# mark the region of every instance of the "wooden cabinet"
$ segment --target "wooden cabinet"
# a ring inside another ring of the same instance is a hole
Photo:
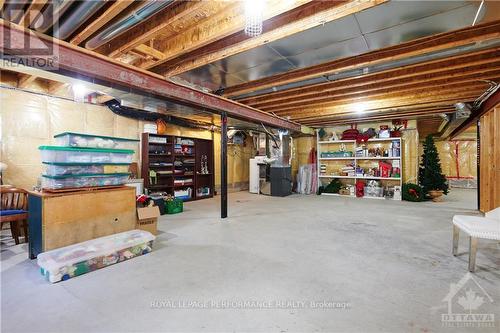
[[[125,231],[135,229],[136,221],[135,189],[130,187],[122,187],[113,189],[104,189],[54,194],[34,192],[29,193],[29,255],[33,260],[39,253],[92,239]]]
[[[142,138],[141,174],[144,181],[144,186],[150,193],[166,193],[174,196],[180,192],[191,191],[191,197],[183,200],[187,201],[212,197],[214,192],[214,161],[213,142],[209,140],[179,136],[174,136],[143,133]]]

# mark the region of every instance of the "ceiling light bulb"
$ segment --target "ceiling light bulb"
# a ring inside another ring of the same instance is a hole
[[[353,106],[353,110],[357,113],[362,113],[366,111],[367,109],[367,107],[365,103],[359,102],[361,103],[355,103]]]
[[[263,29],[263,15],[265,4],[265,0],[245,0],[244,4],[245,8],[245,34],[251,37],[257,36],[261,34]]]

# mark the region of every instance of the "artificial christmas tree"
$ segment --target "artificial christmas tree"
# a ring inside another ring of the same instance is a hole
[[[448,183],[446,178],[442,173],[439,156],[432,135],[428,135],[425,140],[424,144],[424,148],[419,169],[419,184],[423,189],[424,193],[435,201],[439,201],[439,197],[443,194],[448,194]]]

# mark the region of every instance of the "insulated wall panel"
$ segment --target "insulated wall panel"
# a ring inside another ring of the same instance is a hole
[[[118,116],[113,113],[105,106],[93,105],[74,102],[70,100],[42,95],[18,90],[0,88],[1,130],[1,161],[7,165],[7,169],[3,174],[4,184],[10,184],[23,188],[30,189],[36,184],[43,170],[38,146],[54,144],[53,136],[58,133],[70,131],[101,135],[106,135],[138,139],[146,122]],[[228,158],[229,176],[228,182],[234,189],[244,187],[248,182],[249,159],[253,156],[253,146],[251,140],[247,140],[245,146],[236,145],[230,146]],[[205,130],[190,129],[172,125],[167,125],[167,134],[208,139],[212,139],[212,132]],[[220,134],[216,132],[214,136],[215,172],[216,185],[220,184]],[[133,160],[139,163],[140,153],[138,144]]]
[[[43,169],[38,148],[41,145],[55,144],[53,136],[59,133],[69,131],[106,135],[122,136],[139,139],[139,121],[129,119],[122,121],[121,117],[114,114],[106,107],[74,102],[70,100],[32,93],[19,90],[0,88],[0,102],[2,129],[1,146],[1,161],[7,165],[7,169],[3,174],[4,183],[27,189],[31,189],[38,181]],[[137,161],[139,154],[138,148],[134,157]],[[120,135],[126,133],[132,135]]]

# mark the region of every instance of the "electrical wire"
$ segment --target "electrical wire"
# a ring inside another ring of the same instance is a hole
[[[472,109],[475,110],[479,108],[483,102],[496,92],[500,87],[500,84],[490,80],[482,80],[480,81],[486,82],[491,86],[480,96],[474,101]]]
[[[269,135],[274,142],[276,147],[279,149],[280,149],[280,143],[279,145],[276,139],[276,136],[272,133],[268,131],[266,127],[265,127],[263,123],[261,123],[261,125],[266,133]]]

